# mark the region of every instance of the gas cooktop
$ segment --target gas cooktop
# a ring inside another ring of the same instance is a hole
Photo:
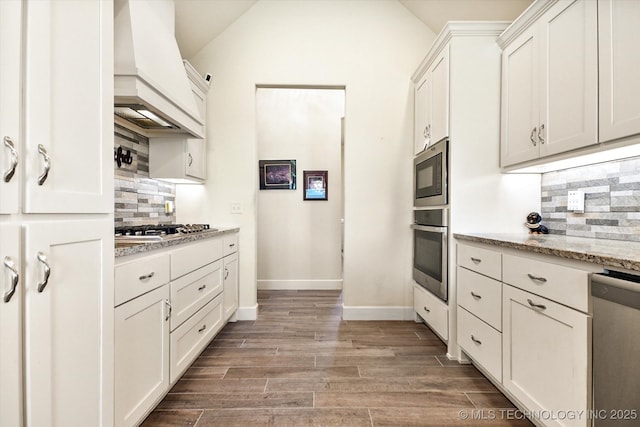
[[[155,224],[151,225],[121,226],[115,227],[115,237],[157,236],[159,237],[179,234],[195,233],[207,231],[214,231],[217,229],[211,229],[209,224]]]

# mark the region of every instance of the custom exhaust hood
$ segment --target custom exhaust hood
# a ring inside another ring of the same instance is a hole
[[[200,116],[174,34],[174,1],[142,0],[116,0],[114,11],[114,89],[115,121],[148,136],[160,136],[170,134],[187,134],[197,138],[204,138],[204,118]]]

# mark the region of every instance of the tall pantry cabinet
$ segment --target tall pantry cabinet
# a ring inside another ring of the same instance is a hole
[[[0,426],[113,426],[113,169],[111,165],[113,142],[113,4],[110,0],[71,2],[35,0],[1,0],[0,5],[1,46],[0,53],[0,139],[0,269]]]

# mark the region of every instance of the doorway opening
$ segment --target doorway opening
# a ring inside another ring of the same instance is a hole
[[[344,137],[345,87],[321,87],[261,86],[256,88],[256,124],[257,152],[260,165],[261,183],[257,198],[257,286],[259,290],[342,290],[343,285],[344,169]],[[290,185],[277,185],[277,181],[288,180]]]

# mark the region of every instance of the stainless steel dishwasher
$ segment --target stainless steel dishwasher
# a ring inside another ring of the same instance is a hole
[[[640,426],[640,275],[634,275],[607,269],[604,273],[592,273],[591,278],[591,293],[593,298],[593,384],[594,410],[592,416],[595,427],[616,426],[614,427]]]

